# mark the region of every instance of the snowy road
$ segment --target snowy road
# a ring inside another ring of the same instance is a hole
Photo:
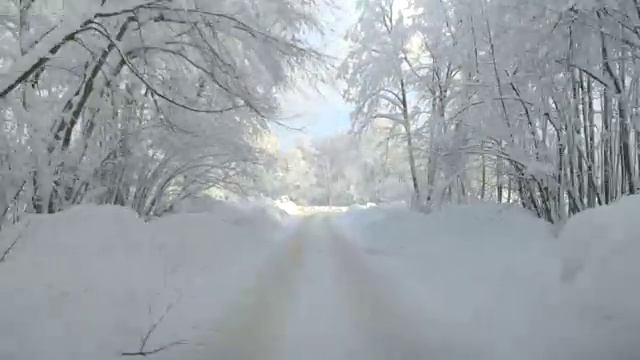
[[[200,343],[208,343],[194,353],[193,349],[183,356],[195,359],[234,359],[289,360],[299,359],[312,360],[329,359],[333,360],[384,359],[423,359],[429,356],[423,321],[394,296],[397,292],[379,277],[369,263],[366,254],[332,228],[329,217],[315,216],[304,219],[294,234],[279,244],[279,248],[264,262],[251,286],[242,292],[209,336],[211,340],[200,339]]]
[[[561,303],[565,296],[552,280],[556,275],[553,265],[536,244],[544,234],[532,232],[531,241],[512,242],[520,226],[516,216],[512,221],[515,229],[501,233],[486,228],[493,224],[478,214],[477,233],[497,235],[493,240],[481,242],[464,232],[454,237],[458,218],[472,219],[465,224],[472,224],[474,217],[444,215],[426,224],[424,216],[403,214],[405,221],[385,218],[376,212],[343,217],[327,214],[306,217],[256,261],[240,282],[242,290],[223,291],[229,305],[219,307],[221,318],[209,322],[212,329],[179,349],[166,352],[161,359],[278,360],[416,360],[427,359],[450,360],[487,360],[510,359],[533,360],[604,359],[637,360],[637,322],[601,322],[595,315],[587,319],[577,302]],[[556,297],[548,289],[555,291]]]
[[[399,210],[368,210],[282,219],[225,205],[216,213],[175,214],[145,224],[134,212],[120,207],[80,207],[54,215],[40,217],[29,227],[17,227],[1,240],[9,241],[16,232],[23,238],[0,268],[0,360],[123,360],[122,354],[146,355],[155,360],[339,360],[420,359],[455,360],[636,360],[639,349],[638,293],[627,290],[637,277],[637,230],[617,233],[616,247],[626,240],[632,247],[619,264],[620,248],[597,250],[609,256],[608,264],[599,260],[594,249],[570,246],[560,253],[547,225],[525,213],[485,207],[455,208],[426,216]],[[564,229],[563,246],[601,232],[602,224],[595,215]],[[570,284],[561,278],[566,264],[560,254],[570,254],[568,265],[580,264],[582,271]],[[622,208],[625,213],[638,213],[635,209]]]

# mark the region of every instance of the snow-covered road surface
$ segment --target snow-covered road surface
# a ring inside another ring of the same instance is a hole
[[[314,216],[304,219],[298,226],[298,230],[279,244],[276,250],[259,269],[251,285],[241,291],[211,332],[204,338],[197,340],[202,345],[196,348],[186,345],[179,351],[167,353],[167,358],[199,359],[324,360],[424,359],[430,356],[428,334],[425,330],[426,323],[400,300],[391,284],[385,282],[369,265],[364,254],[339,233],[326,216]]]
[[[153,360],[321,360],[422,360],[636,360],[640,349],[640,293],[635,285],[639,275],[638,221],[609,213],[638,214],[640,197],[575,217],[556,238],[550,226],[520,209],[495,206],[457,207],[425,215],[394,207],[351,210],[343,214],[318,214],[306,217],[286,216],[260,208],[223,203],[215,211],[177,214],[144,223],[132,210],[110,206],[82,206],[57,214],[36,217],[0,234],[0,247],[20,239],[0,267],[0,360],[123,360],[122,353],[147,354]]]

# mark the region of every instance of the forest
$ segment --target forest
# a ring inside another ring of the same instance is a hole
[[[580,211],[613,202],[624,195],[637,193],[640,180],[640,132],[638,114],[640,99],[640,3],[636,0],[535,1],[513,0],[359,0],[353,26],[345,36],[350,46],[346,59],[336,59],[308,41],[310,36],[324,36],[323,20],[341,7],[324,0],[217,1],[127,0],[76,1],[66,0],[9,0],[0,7],[0,123],[0,219],[3,224],[18,222],[23,213],[55,213],[81,203],[126,205],[145,217],[162,215],[181,199],[208,192],[288,197],[301,204],[342,205],[353,203],[404,201],[425,212],[445,204],[483,201],[518,204],[551,222],[561,222]],[[281,119],[282,95],[300,83],[336,79],[346,101],[353,105],[351,131],[301,143],[291,149],[274,149],[272,127],[288,125]]]
[[[640,358],[640,221],[640,0],[0,0],[0,360],[125,360],[129,359],[302,360],[628,360]]]

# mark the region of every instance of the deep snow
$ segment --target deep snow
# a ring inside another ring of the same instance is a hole
[[[406,296],[419,297],[424,309],[438,326],[430,328],[445,341],[453,341],[460,347],[469,347],[473,354],[456,358],[491,359],[637,359],[640,352],[640,288],[636,285],[640,274],[640,223],[635,219],[640,211],[640,196],[625,198],[614,204],[585,212],[569,220],[560,231],[517,206],[488,204],[449,207],[429,215],[418,214],[397,206],[355,210],[335,219],[333,223],[367,255],[369,260],[389,276],[393,275]]]
[[[518,207],[492,204],[449,207],[427,215],[410,212],[403,204],[352,206],[346,213],[304,218],[288,216],[279,204],[264,200],[235,204],[223,201],[199,201],[183,204],[178,213],[145,223],[130,210],[109,206],[80,206],[56,215],[32,216],[21,225],[0,233],[0,252],[19,237],[18,243],[0,265],[0,359],[35,360],[116,359],[124,352],[139,352],[142,337],[162,318],[143,350],[147,351],[181,342],[152,356],[156,359],[244,358],[297,359],[413,359],[422,355],[445,360],[637,359],[640,347],[640,291],[636,284],[640,274],[640,225],[635,219],[640,209],[639,196],[574,216],[560,231]]]
[[[177,214],[145,223],[128,209],[111,206],[80,206],[59,214],[32,217],[26,226],[4,232],[0,241],[1,250],[21,232],[23,236],[0,266],[0,359],[49,359],[53,360],[90,359],[94,360],[120,358],[120,352],[138,352],[141,339],[152,325],[170,308],[162,323],[150,338],[145,349],[150,350],[173,342],[192,338],[209,326],[232,296],[234,288],[239,288],[252,277],[256,266],[268,253],[282,228],[274,219],[238,209],[227,204],[225,209],[214,214],[206,213]]]

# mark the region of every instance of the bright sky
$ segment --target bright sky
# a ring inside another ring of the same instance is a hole
[[[284,116],[288,119],[286,124],[298,128],[304,128],[303,132],[290,130],[280,127],[275,128],[274,131],[279,140],[281,148],[286,149],[294,146],[300,138],[306,137],[312,139],[334,134],[341,130],[350,129],[350,114],[353,106],[344,102],[341,95],[340,84],[319,84],[321,94],[317,94],[314,90],[310,89],[302,93],[298,91],[287,94],[283,102],[284,108]],[[349,48],[348,42],[343,39],[345,34],[357,20],[356,0],[337,0],[339,8],[324,19],[327,33],[325,41],[320,44],[326,54],[337,58],[336,65],[340,63],[347,55]],[[409,0],[394,0],[393,6],[396,13],[410,11]]]
[[[332,134],[350,128],[350,114],[352,107],[343,101],[338,84],[318,84],[321,95],[312,89],[304,91],[298,91],[287,94],[283,102],[284,108],[284,117],[288,119],[286,123],[292,127],[304,128],[304,132],[294,131],[279,127],[273,129],[280,142],[280,147],[285,149],[295,145],[299,138],[305,137],[316,138]],[[327,29],[326,39],[322,45],[326,54],[341,59],[345,57],[348,49],[347,42],[343,40],[343,36],[356,20],[354,5],[351,1],[345,0],[341,5],[341,9],[334,11],[333,16],[327,16],[325,24]]]

